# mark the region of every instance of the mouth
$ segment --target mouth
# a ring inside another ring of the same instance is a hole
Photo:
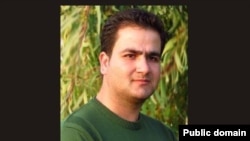
[[[135,79],[132,81],[142,85],[145,85],[150,83],[150,80],[148,79]]]

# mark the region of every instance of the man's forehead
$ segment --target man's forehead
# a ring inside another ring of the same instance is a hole
[[[132,27],[128,26],[118,30],[118,33],[116,37],[116,41],[113,49],[118,51],[119,52],[131,51],[142,52],[159,52],[160,54],[161,48],[161,42],[160,37],[159,37],[157,32],[153,30],[149,29],[145,29],[141,27]]]

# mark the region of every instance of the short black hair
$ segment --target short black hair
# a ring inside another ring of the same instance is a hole
[[[161,54],[163,50],[168,37],[167,33],[164,29],[164,25],[162,21],[154,14],[141,9],[133,8],[131,9],[127,9],[123,11],[121,11],[115,14],[108,18],[102,29],[100,39],[101,37],[101,52],[103,51],[104,52],[110,56],[111,56],[114,44],[115,44],[116,39],[117,35],[117,31],[122,27],[127,26],[131,26],[131,25],[140,27],[144,28],[148,28],[154,30],[158,33],[159,33],[161,41]]]

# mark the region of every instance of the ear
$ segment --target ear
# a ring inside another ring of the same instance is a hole
[[[100,71],[103,75],[107,73],[109,62],[109,57],[105,52],[101,52],[99,55],[100,69]]]

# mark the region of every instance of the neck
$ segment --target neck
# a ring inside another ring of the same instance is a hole
[[[96,97],[98,101],[99,101],[104,105],[110,110],[117,115],[123,119],[128,121],[133,122],[137,121],[139,117],[139,114],[142,103],[135,103],[119,97],[117,97],[117,94],[112,94],[112,92],[108,91],[104,88],[102,87]]]

